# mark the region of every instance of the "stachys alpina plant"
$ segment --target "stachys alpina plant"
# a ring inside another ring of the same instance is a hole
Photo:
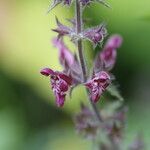
[[[91,68],[87,68],[86,62],[84,54],[83,41],[87,40],[93,45],[93,49],[98,46],[103,44],[105,39],[108,35],[107,30],[105,24],[102,23],[94,27],[89,28],[85,29],[83,22],[82,14],[85,8],[93,3],[99,3],[109,8],[110,7],[105,0],[53,0],[53,1],[49,8],[48,13],[59,4],[70,6],[75,3],[75,17],[72,19],[67,19],[72,25],[69,27],[63,24],[56,18],[57,27],[51,30],[57,33],[57,37],[54,38],[52,42],[54,46],[58,49],[59,53],[59,61],[62,66],[63,70],[61,71],[57,71],[50,68],[45,68],[41,70],[41,74],[45,76],[50,78],[50,84],[56,99],[56,103],[58,107],[62,107],[65,103],[65,99],[67,94],[71,94],[72,90],[77,86],[81,84],[85,87],[87,92],[88,98],[90,104],[93,109],[92,110],[86,106],[82,102],[81,107],[81,112],[77,114],[74,118],[75,126],[78,132],[82,134],[85,137],[94,141],[97,150],[120,150],[124,149],[122,141],[123,137],[123,133],[125,122],[127,108],[122,107],[122,98],[119,92],[113,83],[114,77],[111,72],[111,71],[115,65],[117,56],[117,50],[121,47],[123,39],[120,35],[116,34],[110,36],[104,45],[98,53],[93,61],[93,65]],[[96,105],[101,98],[102,95],[110,99],[118,99],[119,101],[110,103],[105,105],[100,111]],[[64,36],[68,36],[75,45],[76,47],[76,52],[72,53],[68,48],[64,42]],[[143,150],[143,145],[142,140],[139,138],[127,149],[132,150]]]

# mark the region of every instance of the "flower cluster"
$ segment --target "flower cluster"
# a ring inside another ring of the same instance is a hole
[[[76,126],[77,132],[84,135],[87,138],[92,138],[92,139],[96,138],[100,130],[100,134],[106,134],[111,140],[115,141],[119,140],[123,138],[123,132],[126,119],[126,114],[127,108],[123,108],[119,110],[117,112],[117,108],[118,110],[120,106],[120,103],[118,106],[118,102],[113,102],[115,103],[111,103],[111,105],[117,105],[113,108],[110,108],[110,104],[105,106],[102,110],[101,108],[101,117],[103,121],[100,125],[98,121],[97,122],[95,116],[91,110],[86,106],[82,104],[81,107],[81,112],[77,114],[74,118],[74,121]],[[108,112],[112,111],[111,112],[111,113]]]
[[[81,112],[77,114],[74,118],[74,120],[77,132],[80,134],[81,134],[86,138],[90,139],[95,137],[97,133],[97,131],[99,127],[99,125],[97,119],[95,117],[94,113],[87,107],[83,104],[81,102]]]
[[[84,83],[82,79],[81,80],[82,73],[80,65],[76,55],[71,52],[65,45],[62,39],[54,39],[53,42],[54,46],[58,48],[59,54],[59,61],[63,68],[63,72],[56,72],[51,69],[45,68],[41,70],[41,73],[46,76],[50,76],[53,91],[56,97],[56,101],[58,106],[63,106],[65,99],[65,97],[70,88],[73,87],[77,86],[78,84],[82,84],[86,86],[89,90],[91,99],[93,102],[97,102],[100,98],[100,97],[109,85],[111,83],[111,79],[108,70],[113,67],[116,60],[116,49],[120,47],[122,40],[122,39],[119,35],[115,35],[108,39],[108,40],[104,48],[100,53],[99,55],[99,59],[95,60],[96,65],[94,65],[98,68],[95,68],[93,76],[89,76],[89,79]],[[100,67],[103,62],[103,69]]]
[[[58,28],[54,29],[51,30],[58,33],[58,39],[59,39],[64,36],[68,36],[72,39],[71,40],[75,42],[80,39],[86,39],[90,41],[95,46],[97,46],[97,44],[102,43],[104,39],[107,35],[107,31],[105,25],[104,23],[103,25],[103,23],[97,26],[90,28],[88,28],[84,30],[79,34],[76,33],[76,20],[74,20],[76,19],[68,20],[72,25],[72,27],[67,27],[69,26],[64,25],[59,21],[57,17],[56,16],[56,21],[57,27]]]
[[[102,108],[100,112],[101,113],[101,117],[103,121],[100,123],[98,122],[93,113],[88,107],[82,104],[81,105],[81,111],[75,115],[74,119],[76,130],[79,134],[84,136],[85,138],[95,140],[95,138],[98,144],[99,142],[97,150],[121,150],[125,148],[124,133],[125,130],[124,130],[126,123],[126,115],[127,109],[126,107],[122,107],[122,104],[118,102],[111,102],[111,103]],[[145,149],[145,145],[144,143],[141,135],[138,135],[129,145],[126,149],[129,150],[143,150]]]
[[[71,52],[65,45],[62,39],[64,35],[68,35],[70,36],[75,35],[75,29],[73,28],[68,27],[60,23],[56,17],[57,26],[59,26],[55,29],[52,30],[58,33],[58,38],[54,39],[53,42],[54,46],[58,48],[59,54],[59,60],[62,66],[63,66],[63,70],[62,73],[57,72],[57,73],[53,71],[50,69],[43,69],[41,72],[43,75],[50,76],[51,80],[52,88],[56,97],[56,101],[58,106],[63,106],[65,100],[66,92],[69,91],[70,87],[74,87],[78,85],[78,84],[82,84],[86,86],[90,91],[90,95],[91,99],[93,102],[97,102],[102,94],[106,89],[109,85],[111,81],[109,73],[106,71],[110,71],[113,67],[115,63],[116,60],[117,48],[121,47],[122,39],[119,35],[115,35],[111,37],[110,38],[107,42],[103,50],[97,55],[99,56],[95,58],[94,69],[94,74],[90,77],[89,75],[89,78],[86,83],[83,83],[83,80],[81,79],[82,73],[80,65],[78,60],[76,54],[71,53]],[[88,29],[79,34],[81,35],[95,44],[102,42],[107,33],[105,27],[103,25],[96,27]],[[60,77],[60,74],[64,74],[69,80],[72,80],[72,83],[68,84],[68,82]],[[61,86],[63,86],[66,88],[61,88]]]
[[[58,49],[59,53],[59,61],[63,68],[63,72],[57,71],[53,71],[52,69],[46,68],[45,68],[41,70],[41,74],[48,76],[50,76],[50,80],[53,92],[54,92],[56,99],[57,106],[63,106],[64,104],[65,98],[67,93],[71,93],[71,92],[77,85],[81,84],[85,86],[89,91],[91,101],[95,103],[100,99],[100,97],[109,85],[111,83],[110,72],[109,72],[113,67],[115,63],[116,60],[117,48],[121,47],[122,39],[119,35],[115,35],[111,37],[108,40],[104,48],[98,55],[99,56],[95,58],[93,68],[94,68],[93,73],[92,75],[86,75],[87,77],[86,81],[82,78],[83,76],[82,68],[80,62],[77,57],[76,53],[72,53],[67,47],[64,43],[63,40],[64,36],[69,36],[71,39],[75,44],[80,40],[87,40],[91,42],[96,46],[100,43],[102,43],[104,39],[107,35],[107,31],[105,26],[106,25],[102,24],[98,26],[86,29],[83,29],[79,34],[77,31],[78,26],[77,17],[76,19],[68,20],[72,25],[71,27],[66,26],[61,23],[60,22],[56,16],[56,18],[57,28],[52,30],[58,34],[57,38],[53,39],[53,45]],[[71,4],[71,0],[54,0],[52,5],[54,8],[57,4],[62,3],[63,3],[70,6]],[[79,3],[82,4],[82,7],[88,5],[91,1],[80,0]],[[99,0],[99,2],[105,4],[104,0]],[[63,74],[63,79],[62,77]]]
[[[115,35],[109,38],[103,50],[99,52],[98,56],[95,59],[93,65],[92,75],[85,72],[86,69],[84,57],[81,53],[83,53],[82,44],[82,40],[86,40],[90,41],[93,45],[97,46],[98,44],[103,42],[107,35],[107,31],[105,25],[103,24],[98,25],[98,26],[85,29],[82,29],[83,24],[82,23],[82,12],[83,8],[88,5],[92,2],[99,2],[104,5],[108,6],[104,0],[76,0],[75,5],[76,3],[76,18],[71,20],[67,20],[73,25],[70,27],[64,25],[59,21],[57,17],[56,18],[57,28],[51,29],[58,34],[57,38],[53,39],[53,45],[58,49],[59,53],[59,61],[63,68],[63,71],[55,71],[49,68],[45,68],[41,70],[41,74],[50,77],[51,86],[55,96],[56,100],[57,106],[63,106],[67,93],[71,93],[74,88],[80,84],[81,84],[87,88],[89,92],[90,101],[96,103],[100,98],[110,84],[111,82],[110,72],[114,65],[116,60],[117,49],[122,45],[122,39],[119,35]],[[77,48],[80,56],[79,55],[80,61],[75,53],[73,53],[68,49],[63,40],[64,36],[69,36],[74,44],[79,45],[79,41],[81,42],[80,46]],[[49,10],[50,10],[60,3],[70,6],[72,4],[72,0],[54,0],[51,5]]]

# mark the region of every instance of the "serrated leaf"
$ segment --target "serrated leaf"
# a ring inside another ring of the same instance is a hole
[[[110,94],[118,99],[118,100],[123,101],[124,100],[121,94],[120,93],[120,92],[115,85],[111,84],[107,89],[107,90]]]

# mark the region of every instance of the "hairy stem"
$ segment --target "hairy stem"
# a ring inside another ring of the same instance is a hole
[[[80,61],[83,75],[83,80],[86,81],[86,69],[85,62],[83,54],[82,40],[80,38],[77,42],[77,45],[79,56]],[[77,0],[76,1],[76,32],[77,34],[81,33],[82,29],[82,15],[81,17],[82,13],[81,6],[80,7],[80,2]]]
[[[79,55],[80,62],[82,70],[82,75],[84,82],[87,80],[87,70],[84,57],[83,54],[83,50],[82,41],[80,38],[77,42],[77,46]],[[76,15],[76,33],[78,34],[82,32],[82,10],[79,0],[76,0],[76,5],[75,9]],[[96,106],[91,100],[89,96],[89,92],[87,89],[88,98],[93,109],[97,118],[101,123],[102,119],[98,110]]]

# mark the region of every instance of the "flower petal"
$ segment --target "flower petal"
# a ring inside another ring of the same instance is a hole
[[[58,107],[63,107],[65,99],[65,95],[66,97],[65,93],[64,95],[58,94],[60,93],[55,93],[56,99],[56,103]]]
[[[67,84],[71,85],[72,83],[72,78],[64,74],[61,74],[60,72],[59,77],[65,81],[66,83],[67,81]]]
[[[54,46],[58,48],[59,50],[59,59],[61,64],[64,65],[64,62],[68,63],[66,64],[68,65],[72,65],[74,62],[74,56],[73,55],[65,45],[63,41],[55,38],[54,40],[53,38],[53,42]]]
[[[54,75],[55,75],[55,73],[52,69],[48,68],[45,68],[41,70],[40,73],[45,76]]]
[[[116,34],[116,35],[111,36],[108,40],[105,47],[108,48],[106,47],[110,48],[110,47],[115,49],[120,47],[122,43],[123,40],[121,36]]]
[[[111,36],[106,43],[103,50],[99,53],[98,57],[95,58],[94,68],[94,72],[96,72],[96,73],[102,70],[110,71],[114,66],[116,61],[117,53],[117,48],[119,48],[121,46],[122,42],[123,41],[121,36],[116,34],[116,35]]]

